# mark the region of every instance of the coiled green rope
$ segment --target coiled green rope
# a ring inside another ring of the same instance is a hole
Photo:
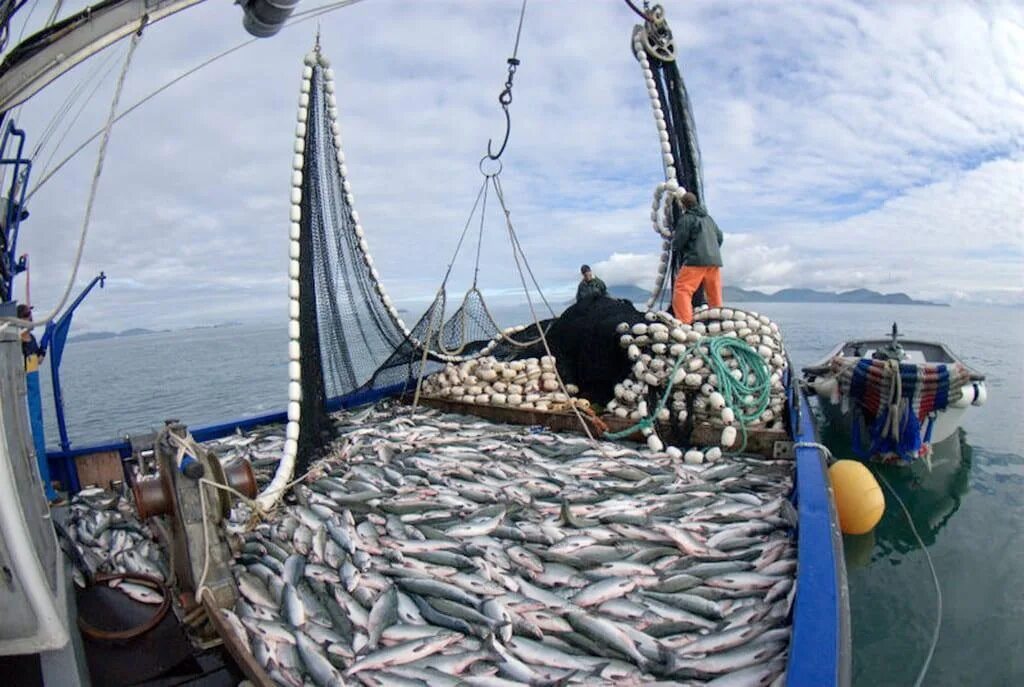
[[[684,360],[695,354],[701,358],[718,380],[718,390],[724,398],[726,407],[732,408],[739,425],[742,441],[737,452],[742,453],[746,449],[747,435],[746,426],[756,421],[770,404],[771,378],[769,367],[756,350],[744,341],[732,336],[713,337],[703,337],[686,348],[676,359],[664,393],[653,413],[641,419],[633,426],[618,432],[606,432],[604,437],[608,439],[624,438],[640,431],[645,434],[654,431],[656,417],[667,404],[673,389],[675,377]],[[735,379],[726,359],[731,357],[736,360],[740,379]],[[743,400],[751,396],[754,410],[749,413],[742,412]],[[754,379],[753,383],[748,382],[752,373]]]

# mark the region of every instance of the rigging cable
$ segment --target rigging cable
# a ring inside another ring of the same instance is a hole
[[[89,75],[82,79],[69,93],[62,104],[54,113],[40,137],[29,157],[34,160],[38,157],[40,152],[60,127],[63,119],[69,114],[92,81],[98,78],[97,82],[79,111],[79,116],[82,110],[116,66],[116,52],[111,52],[102,60],[97,61]]]
[[[53,25],[56,21],[61,9],[63,4],[63,0],[56,0],[54,7],[45,23],[45,27],[49,27]]]
[[[251,38],[211,57],[179,75],[150,93],[119,114],[115,119],[115,123],[174,85],[217,61],[262,39],[258,38]],[[321,16],[342,8],[362,2],[364,0],[339,0],[340,1],[325,4],[300,13],[293,14],[291,19],[282,28],[288,28]],[[94,133],[57,164],[54,169],[43,175],[27,192],[26,203],[61,169],[103,133],[102,129]]]
[[[147,21],[146,17],[143,17],[136,32],[132,35],[123,66],[116,85],[107,121],[104,128],[86,207],[80,238],[72,266],[72,271],[62,296],[52,311],[43,318],[34,321],[17,318],[6,318],[2,321],[6,324],[12,323],[20,327],[30,329],[50,322],[60,313],[68,299],[74,284],[81,261],[92,212],[103,167],[106,152],[114,122],[118,104],[132,59]]]
[[[491,178],[498,199],[505,216],[506,225],[513,251],[513,256],[528,305],[544,349],[547,355],[554,359],[544,329],[541,325],[533,303],[523,269],[525,263],[529,272],[528,261],[520,246],[503,193],[500,181],[496,176]],[[591,443],[594,448],[606,458],[607,454],[594,436],[588,423],[583,417],[575,403],[570,402],[570,406]],[[556,367],[555,372],[556,380],[562,392],[568,397],[572,397]],[[540,292],[543,299],[543,291]]]
[[[626,4],[639,16],[646,22],[650,22],[650,19],[646,12],[647,8],[648,9],[646,0],[644,1],[645,11],[640,10],[632,0],[625,0]]]
[[[943,612],[943,600],[939,580],[931,557],[916,527],[909,511],[903,501],[878,469],[873,469],[874,474],[879,478],[900,506],[906,518],[912,532],[925,556],[932,578],[936,594],[937,617],[929,649],[913,687],[920,687],[930,666],[937,644],[940,632]]]
[[[487,157],[492,160],[498,160],[506,148],[510,134],[511,122],[508,106],[512,103],[512,95],[513,79],[520,62],[517,56],[527,0],[523,0],[521,8],[515,43],[512,57],[507,60],[508,66],[508,74],[505,86],[498,99],[503,111],[506,121],[506,129],[503,142],[497,153],[492,153],[492,139],[488,140]]]
[[[108,77],[113,72],[116,67],[116,61],[111,61],[106,72],[102,76],[96,83],[92,90],[86,97],[51,151],[42,167],[42,174],[45,175],[49,169],[51,164],[80,117]]]

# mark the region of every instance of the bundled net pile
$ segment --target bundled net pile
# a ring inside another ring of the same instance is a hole
[[[620,344],[633,366],[629,377],[614,388],[615,398],[607,408],[617,416],[635,421],[648,437],[652,448],[658,450],[662,443],[655,433],[657,421],[690,427],[703,422],[722,429],[720,444],[724,448],[743,447],[747,427],[779,427],[783,421],[786,393],[783,377],[788,362],[778,326],[766,316],[731,308],[704,309],[696,312],[694,325],[681,323],[666,313],[649,312],[646,322],[630,325],[625,321],[619,326]]]
[[[862,458],[876,455],[889,462],[910,462],[917,458],[930,458],[932,430],[937,413],[962,397],[964,387],[971,382],[971,373],[962,363],[944,364],[901,363],[895,360],[861,359],[836,356],[831,362],[831,371],[838,382],[837,393],[847,405],[852,398],[858,417],[853,424],[853,449]]]

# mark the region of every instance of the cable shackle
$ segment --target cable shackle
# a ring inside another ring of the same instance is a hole
[[[492,151],[493,139],[488,139],[487,158],[498,161],[506,148],[510,134],[511,120],[508,108],[512,102],[512,90],[514,78],[517,68],[521,63],[517,56],[522,27],[527,0],[523,0],[521,8],[513,54],[507,61],[508,67],[508,74],[504,89],[499,95],[498,100],[502,108],[506,121],[506,129],[500,149],[496,153]]]

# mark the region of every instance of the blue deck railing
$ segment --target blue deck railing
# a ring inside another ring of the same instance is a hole
[[[842,541],[830,493],[825,457],[819,449],[806,447],[796,449],[796,464],[797,482],[794,500],[798,507],[798,551],[797,590],[792,622],[793,632],[787,669],[787,684],[792,687],[835,685],[845,687],[850,683],[850,646],[849,609]],[[790,406],[790,419],[797,442],[817,442],[814,423],[810,421],[811,411],[805,395],[797,391]]]
[[[131,456],[131,446],[126,440],[73,448],[69,450],[48,451],[47,456],[50,466],[51,476],[65,486],[69,493],[77,493],[81,488],[75,463],[75,457],[98,453],[117,452],[124,461]],[[199,442],[210,441],[230,435],[238,431],[246,431],[257,426],[287,422],[287,414],[285,410],[226,422],[189,428],[192,435]],[[377,389],[358,391],[328,400],[325,405],[329,412],[372,404],[382,399],[400,394],[409,388],[409,382],[403,382]]]

